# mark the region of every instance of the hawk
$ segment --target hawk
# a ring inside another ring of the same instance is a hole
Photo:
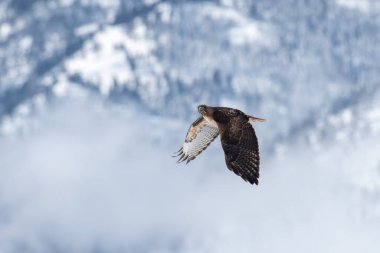
[[[222,147],[225,154],[225,161],[228,169],[252,184],[258,185],[260,159],[258,141],[254,130],[250,122],[258,121],[262,122],[266,120],[248,115],[237,109],[222,107],[214,107],[203,105],[199,105],[198,110],[201,115],[197,120],[192,123],[188,130],[184,143],[181,148],[177,151],[175,156],[180,156],[178,162],[184,162],[188,163],[194,159],[212,143],[220,133]]]

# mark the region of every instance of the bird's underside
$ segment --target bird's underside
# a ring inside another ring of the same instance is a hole
[[[258,184],[260,159],[258,141],[254,130],[249,121],[265,121],[262,119],[247,115],[237,109],[222,107],[211,107],[202,105],[198,107],[201,116],[197,120],[193,122],[189,128],[183,145],[177,153],[177,156],[180,156],[178,162],[184,162],[188,163],[194,159],[214,141],[216,137],[220,134],[222,147],[225,154],[225,161],[228,168],[248,182],[252,184]]]

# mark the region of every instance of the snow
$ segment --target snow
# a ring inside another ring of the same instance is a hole
[[[90,23],[90,24],[83,25],[79,27],[75,30],[75,35],[78,36],[84,36],[97,31],[99,29],[98,24],[94,23]]]
[[[67,7],[71,5],[76,1],[74,0],[60,0],[60,4],[64,7]]]
[[[24,116],[29,114],[30,112],[30,107],[26,106],[28,105],[23,104],[19,106],[18,106],[16,110],[16,114],[23,115],[24,115]]]
[[[6,40],[7,38],[11,33],[12,29],[11,25],[7,23],[3,23],[0,27],[0,40]]]
[[[69,87],[69,81],[64,78],[66,77],[60,76],[55,85],[53,89],[54,94],[58,97],[61,97],[66,95]]]
[[[84,46],[84,51],[77,54],[67,60],[65,66],[70,75],[75,75],[79,74],[83,77],[85,81],[94,85],[99,85],[100,93],[107,96],[115,84],[120,85],[124,85],[133,79],[133,75],[131,68],[126,60],[128,56],[141,56],[149,54],[154,48],[154,44],[145,38],[145,29],[143,25],[139,25],[133,33],[137,36],[132,37],[125,33],[123,27],[107,27],[102,31],[96,34],[93,41],[88,42]]]
[[[84,55],[82,54],[78,54],[66,61],[66,67],[71,76],[80,72],[88,83],[100,83],[100,92],[103,94],[108,94],[110,90],[113,86],[115,81],[120,83],[124,83],[128,81],[132,75],[131,71],[125,61],[125,55],[116,47],[122,45],[124,37],[121,37],[121,32],[117,29],[107,29],[102,33],[97,35],[94,42],[86,43]],[[96,47],[100,48],[97,50],[92,50]]]
[[[163,23],[169,23],[171,19],[171,15],[172,9],[170,5],[166,3],[162,3],[158,5],[157,9],[161,16],[161,19]]]
[[[370,122],[371,127],[373,131],[378,132],[380,132],[380,109],[376,107],[374,107],[366,112],[366,117]]]
[[[234,0],[214,1],[115,1],[85,0],[33,1],[29,7],[5,0],[0,5],[0,252],[253,252],[379,252],[380,182],[379,136],[380,132],[379,47],[378,1],[279,1],[275,4],[265,1]],[[178,166],[170,156],[181,144],[188,126],[197,116],[196,105],[201,103],[234,107],[269,121],[254,126],[259,139],[262,157],[262,172],[259,187],[252,187],[226,169],[219,140],[212,144],[202,155],[187,166]]]
[[[129,53],[133,56],[145,56],[152,52],[155,48],[155,43],[152,41],[146,38],[147,29],[145,25],[139,22],[135,22],[137,23],[133,31],[133,32],[136,37],[134,38],[129,37],[125,37],[125,39],[124,44]]]
[[[1,131],[0,131],[2,135],[8,135],[13,133],[17,130],[18,124],[14,122],[12,122],[13,120],[11,118],[7,117],[2,120]]]
[[[372,0],[336,0],[336,3],[341,6],[345,8],[357,10],[367,13],[374,11],[380,11],[380,2],[376,0],[370,1]]]
[[[159,0],[144,0],[144,3],[148,5],[150,5],[160,2]]]
[[[237,45],[237,46],[256,42],[260,42],[265,44],[269,43],[265,40],[265,34],[262,33],[255,24],[246,24],[239,27],[235,28],[230,31],[230,39],[233,45]]]
[[[32,45],[33,41],[33,40],[30,36],[27,36],[23,37],[20,41],[20,50],[25,51],[22,53],[27,53],[30,49]]]
[[[231,22],[234,24],[232,29],[229,30],[229,39],[234,46],[241,46],[245,44],[259,43],[268,46],[273,46],[274,42],[272,37],[273,35],[270,30],[268,26],[259,22],[254,22],[237,11],[231,8],[222,7],[216,8],[211,5],[202,10],[203,15],[208,16],[215,20],[223,20],[223,22]]]

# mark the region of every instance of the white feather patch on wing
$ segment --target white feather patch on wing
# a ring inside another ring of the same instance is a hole
[[[200,116],[196,121],[192,123],[187,133],[185,141],[182,147],[179,151],[179,156],[181,156],[178,162],[186,161],[187,163],[194,159],[204,150],[212,143],[219,134],[219,131],[216,122],[212,120],[211,121],[207,120]]]

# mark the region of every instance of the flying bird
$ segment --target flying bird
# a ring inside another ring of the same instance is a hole
[[[258,121],[262,122],[266,120],[248,115],[237,109],[222,107],[214,107],[203,105],[199,105],[198,110],[201,115],[198,119],[191,124],[186,135],[185,141],[181,148],[177,151],[175,156],[180,156],[178,162],[184,162],[188,163],[194,159],[212,143],[220,133],[222,147],[224,151],[226,164],[229,169],[242,178],[252,184],[258,185],[260,159],[258,141],[254,130],[250,122]]]

